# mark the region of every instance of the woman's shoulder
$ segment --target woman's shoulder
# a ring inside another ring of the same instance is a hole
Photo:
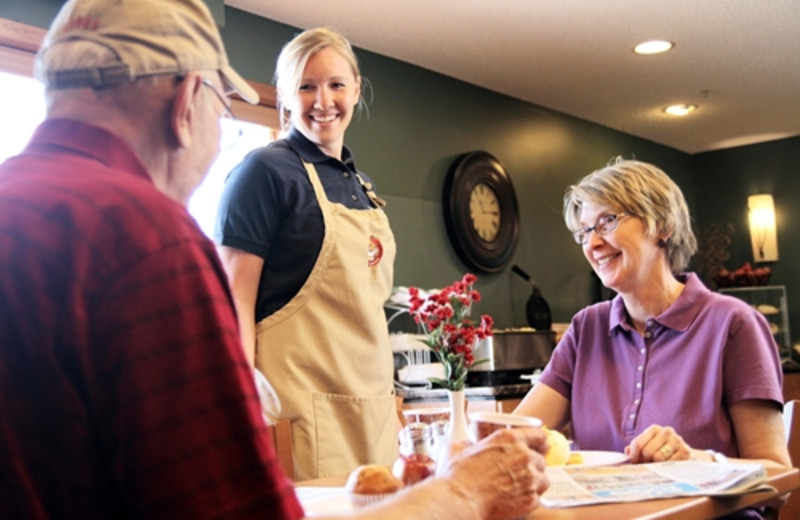
[[[571,327],[577,332],[593,334],[608,331],[611,326],[611,320],[613,304],[613,300],[603,300],[589,305],[576,312],[571,321]]]
[[[583,320],[600,319],[607,319],[611,312],[614,300],[610,299],[593,303],[583,308],[576,313],[575,317]]]
[[[680,299],[680,307],[683,312],[689,311],[695,314],[700,313],[710,314],[724,321],[734,316],[739,316],[756,310],[742,300],[738,298],[712,290],[705,285],[696,274],[690,273],[678,279],[685,283],[685,287]]]
[[[725,315],[738,314],[746,314],[758,311],[757,309],[741,299],[734,296],[713,291],[709,291],[706,297],[706,308],[711,311]]]
[[[305,178],[304,169],[300,158],[284,140],[278,140],[248,153],[236,167],[231,171],[231,178],[260,178],[264,180],[268,179],[271,183],[283,181],[287,182],[297,178],[299,172],[304,174],[301,178]]]
[[[285,139],[279,139],[264,146],[254,149],[245,156],[244,161],[256,161],[271,165],[276,162],[283,163],[290,163],[299,167],[302,164],[298,155],[286,141]]]

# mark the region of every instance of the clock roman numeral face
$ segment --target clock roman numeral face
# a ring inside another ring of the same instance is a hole
[[[470,193],[469,205],[472,227],[481,239],[487,242],[491,242],[496,239],[500,229],[501,223],[501,214],[497,195],[495,191],[485,183],[477,183]]]

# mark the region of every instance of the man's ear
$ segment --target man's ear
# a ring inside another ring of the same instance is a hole
[[[194,72],[190,72],[186,76],[178,85],[177,92],[173,103],[171,117],[171,127],[176,140],[179,146],[183,148],[187,148],[191,147],[194,132],[193,129],[195,124],[197,124],[198,115],[196,107],[196,102],[202,87],[202,79],[198,73]]]

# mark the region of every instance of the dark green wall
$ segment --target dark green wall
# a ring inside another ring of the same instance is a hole
[[[4,0],[0,6],[0,17],[36,26],[47,27],[56,14],[60,6],[66,2],[66,0]],[[224,0],[204,0],[218,25],[224,25],[225,21],[225,9]]]
[[[773,282],[788,285],[790,302],[800,311],[800,294],[792,294],[792,281],[797,278],[792,245],[800,242],[788,225],[794,215],[790,203],[798,187],[789,162],[800,148],[798,139],[693,156],[682,152],[498,94],[380,55],[357,49],[364,76],[372,82],[374,96],[368,115],[352,123],[346,142],[355,152],[358,166],[373,177],[388,202],[387,210],[396,234],[399,250],[396,266],[396,284],[428,288],[446,286],[467,270],[448,243],[442,216],[441,191],[447,169],[457,154],[482,149],[496,156],[504,164],[515,185],[522,210],[520,243],[512,261],[530,273],[542,290],[553,311],[555,321],[567,321],[575,311],[590,302],[592,293],[589,267],[567,233],[560,215],[561,198],[567,186],[617,155],[653,162],[669,173],[683,189],[698,226],[710,221],[733,221],[739,232],[733,236],[731,268],[750,258],[746,224],[746,195],[764,191],[774,193],[781,216],[779,235],[781,261],[774,265]],[[226,7],[222,33],[235,68],[254,81],[270,83],[279,49],[299,30]],[[531,287],[507,270],[494,275],[480,274],[478,286],[484,297],[478,312],[491,312],[500,327],[525,326],[524,305]],[[55,0],[6,0],[0,7],[0,16],[45,27],[62,2]],[[800,336],[800,313],[795,312],[792,327]]]
[[[697,200],[703,201],[694,208],[695,219],[704,224],[715,223],[719,225],[731,224],[734,229],[731,238],[729,268],[736,268],[744,262],[753,262],[747,219],[747,197],[752,194],[765,193],[772,194],[775,200],[778,237],[779,261],[767,264],[774,270],[770,284],[786,285],[791,329],[795,343],[800,342],[800,250],[800,195],[800,136],[760,144],[701,154],[692,157]]]
[[[0,17],[19,22],[41,27],[47,27],[57,12],[59,8],[64,2],[60,0],[3,0],[0,4]]]

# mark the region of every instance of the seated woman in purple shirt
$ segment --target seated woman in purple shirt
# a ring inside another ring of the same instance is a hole
[[[778,351],[766,320],[753,308],[738,299],[708,290],[695,275],[682,273],[697,248],[685,200],[678,186],[659,168],[643,162],[619,159],[587,176],[568,189],[564,201],[564,220],[602,284],[618,293],[612,300],[594,304],[576,314],[539,381],[513,413],[540,417],[548,427],[559,429],[569,423],[573,439],[582,450],[609,450],[625,452],[633,463],[683,460],[724,461],[726,456],[761,462],[766,465],[791,467],[782,422],[782,372]]]

